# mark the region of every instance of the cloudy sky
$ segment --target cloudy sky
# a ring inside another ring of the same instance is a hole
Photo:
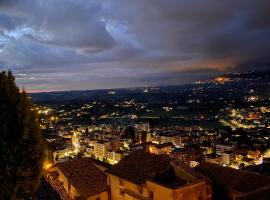
[[[228,0],[224,1],[210,0],[71,0],[0,0],[0,69],[11,69],[17,77],[17,83],[31,92],[42,91],[111,88],[176,84],[190,82],[211,77],[229,71],[261,70],[270,68],[270,0]]]

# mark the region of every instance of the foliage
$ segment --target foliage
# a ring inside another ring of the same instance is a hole
[[[41,134],[35,111],[34,111],[32,103],[25,92],[20,92],[15,82],[15,78],[11,72],[0,72],[0,153],[1,157],[0,168],[0,199],[28,199],[38,187],[42,169],[43,155],[43,146]]]
[[[135,139],[136,136],[134,127],[129,126],[125,129],[124,134],[122,137],[123,138],[127,138],[132,140],[132,142],[134,142],[136,138]]]

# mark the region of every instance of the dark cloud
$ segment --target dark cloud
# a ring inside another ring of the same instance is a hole
[[[10,68],[19,76],[18,83],[29,89],[59,90],[97,88],[138,86],[166,84],[176,84],[209,77],[229,70],[236,71],[242,71],[256,69],[269,69],[270,59],[270,21],[270,0],[242,0],[238,1],[230,0],[225,1],[207,0],[203,1],[187,0],[172,0],[168,1],[160,0],[95,0],[91,1],[79,0],[45,0],[0,0],[0,63],[3,69]]]

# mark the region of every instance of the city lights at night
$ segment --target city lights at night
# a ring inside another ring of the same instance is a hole
[[[56,0],[0,0],[0,183],[0,200],[173,200],[270,200],[270,194],[270,0],[227,1],[207,0],[202,1],[188,0]]]

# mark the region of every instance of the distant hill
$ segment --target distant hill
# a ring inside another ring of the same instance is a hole
[[[223,77],[224,78],[226,78],[232,80],[238,80],[240,79],[245,80],[249,80],[266,79],[270,79],[270,70],[266,70],[268,71],[253,71],[241,73],[230,73],[230,72],[226,74],[216,77],[215,79]]]
[[[189,95],[186,93],[192,93],[192,90],[198,86],[191,84],[184,84],[186,85],[181,85],[165,86],[149,88],[137,88],[115,89],[92,90],[70,91],[49,92],[43,93],[35,93],[29,94],[33,101],[37,103],[60,103],[58,104],[67,103],[79,103],[86,102],[90,100],[95,101],[118,100],[116,99],[127,100],[134,99],[144,101],[148,101],[157,102],[169,99],[179,101],[183,96],[178,95]],[[215,78],[211,81],[198,81],[203,84],[229,83],[231,88],[239,87],[251,87],[246,84],[247,82],[252,83],[252,82],[261,83],[256,87],[259,87],[257,91],[263,90],[264,94],[267,88],[264,86],[260,87],[261,84],[266,85],[270,82],[270,70],[268,71],[254,71],[242,73],[229,73],[219,76]],[[204,85],[206,90],[207,92],[207,85]],[[220,88],[221,91],[225,88]],[[242,83],[242,86],[238,85]],[[238,83],[237,85],[234,83]]]
[[[94,96],[99,95],[104,95],[109,91],[107,90],[83,90],[81,91],[67,91],[51,92],[37,93],[33,93],[29,94],[29,95],[35,103],[36,102],[53,102],[57,103],[73,101],[78,100],[87,100]]]
[[[132,88],[128,89],[111,89],[95,90],[91,90],[69,91],[48,92],[40,93],[32,93],[28,95],[33,99],[31,100],[35,102],[50,103],[59,103],[86,102],[90,100],[106,100],[119,98],[123,98],[123,95],[126,96],[130,94],[141,93],[143,92],[143,88]]]

